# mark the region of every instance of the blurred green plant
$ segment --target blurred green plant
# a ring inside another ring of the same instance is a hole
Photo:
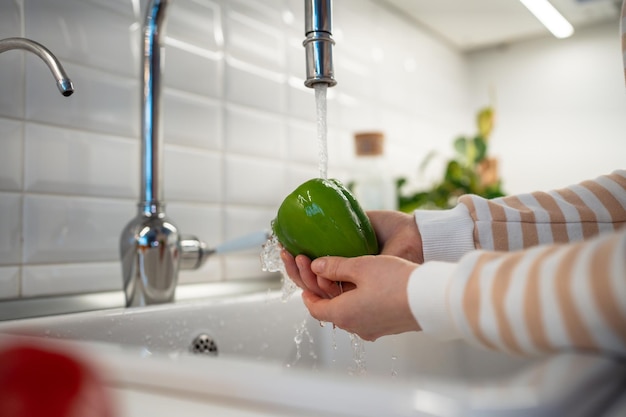
[[[431,209],[446,209],[454,206],[459,196],[466,194],[475,194],[489,199],[504,196],[500,179],[497,174],[497,160],[488,157],[488,150],[489,138],[494,126],[494,110],[490,107],[485,107],[478,112],[476,117],[477,133],[472,137],[461,136],[454,140],[453,145],[455,156],[447,161],[445,170],[442,179],[436,182],[431,188],[408,194],[403,191],[407,183],[407,178],[400,178],[396,180],[399,211],[410,212],[418,208]],[[437,153],[431,152],[426,157],[419,168],[422,172]]]

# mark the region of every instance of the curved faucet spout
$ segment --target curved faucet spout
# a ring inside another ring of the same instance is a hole
[[[21,49],[33,53],[42,59],[47,65],[55,79],[59,90],[63,96],[70,96],[74,91],[73,84],[58,59],[44,46],[32,40],[24,38],[15,37],[0,40],[0,53],[14,49]]]

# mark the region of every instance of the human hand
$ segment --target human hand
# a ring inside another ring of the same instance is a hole
[[[413,215],[397,211],[381,210],[376,211],[368,211],[367,214],[374,229],[381,249],[381,254],[396,256],[419,264],[423,263],[423,253],[421,236]]]
[[[285,250],[280,253],[287,273],[297,286],[304,290],[302,296],[305,304],[312,316],[322,321],[328,321],[343,329],[356,334],[366,340],[374,340],[380,336],[421,329],[410,311],[406,289],[409,276],[416,266],[423,261],[421,238],[413,217],[404,213],[385,211],[373,211],[368,213],[382,250],[382,255],[351,258],[331,257],[319,258],[312,262],[308,257],[301,255],[294,257]]]
[[[396,256],[417,263],[423,263],[423,256],[421,236],[412,215],[395,211],[368,211],[367,214],[376,233],[381,250],[381,254]],[[287,274],[298,287],[312,292],[323,298],[330,298],[336,287],[334,283],[318,278],[310,269],[311,260],[301,254],[295,258],[283,250],[281,255]]]
[[[304,303],[313,317],[321,321],[331,322],[340,328],[358,335],[365,340],[373,341],[382,336],[410,331],[417,331],[421,330],[410,309],[406,292],[407,284],[410,274],[418,265],[400,258],[384,255],[351,258],[331,257],[318,258],[308,265],[311,272],[316,278],[317,287],[323,291],[322,295],[305,288],[302,295]],[[310,278],[305,272],[304,277]]]

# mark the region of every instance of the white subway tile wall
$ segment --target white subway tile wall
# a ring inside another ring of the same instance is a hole
[[[24,36],[45,44],[60,59],[76,85],[76,93],[67,99],[59,95],[47,68],[34,55],[15,50],[0,54],[0,300],[122,289],[118,243],[123,226],[135,215],[139,186],[140,31],[147,0],[0,0],[0,38]],[[165,148],[164,191],[168,215],[183,233],[197,236],[213,245],[268,227],[282,198],[299,183],[318,174],[314,93],[304,86],[304,13],[302,0],[174,0],[169,7],[165,54],[163,119]],[[347,181],[354,158],[352,136],[357,130],[376,129],[385,131],[395,174],[411,175],[426,152],[438,147],[444,152],[468,114],[466,67],[463,56],[374,1],[344,0],[334,2],[335,68],[338,85],[329,91],[329,174]],[[180,272],[180,284],[261,277],[258,250],[212,258],[201,270]]]

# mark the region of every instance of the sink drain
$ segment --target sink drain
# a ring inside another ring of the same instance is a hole
[[[213,339],[209,335],[205,334],[200,334],[194,338],[190,347],[190,351],[195,354],[200,354],[212,356],[216,356],[218,354],[218,350],[217,345]]]

